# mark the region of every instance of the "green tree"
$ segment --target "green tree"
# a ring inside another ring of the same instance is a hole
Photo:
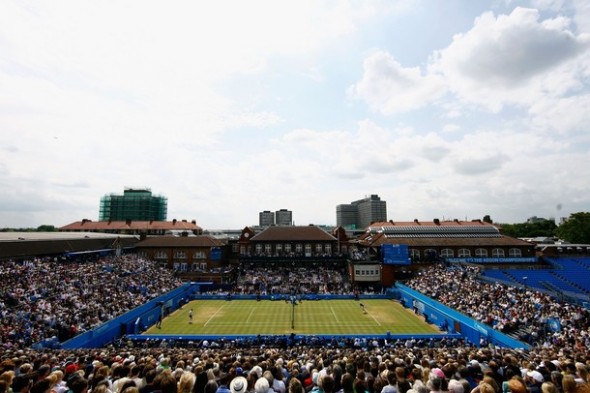
[[[57,231],[56,227],[52,225],[41,225],[35,230],[38,232],[53,232]]]
[[[510,224],[501,224],[501,232],[507,236],[520,238],[529,237],[551,237],[555,236],[557,227],[554,220],[544,220],[536,222],[530,222]]]
[[[562,239],[571,243],[584,244],[590,244],[590,212],[579,212],[571,214],[569,218],[557,228],[557,235]]]

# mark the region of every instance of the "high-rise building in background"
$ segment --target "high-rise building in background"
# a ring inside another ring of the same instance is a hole
[[[372,222],[387,221],[387,215],[386,202],[381,200],[379,196],[375,194],[373,194],[368,197],[352,202],[349,204],[341,204],[336,206],[336,218],[337,226],[340,226],[346,229],[361,229],[369,226]]]
[[[273,212],[267,210],[259,213],[259,226],[266,227],[275,225],[280,226],[292,226],[292,211],[285,209],[281,209]]]
[[[266,227],[274,225],[275,220],[275,216],[273,212],[267,210],[259,213],[259,226],[262,227]]]
[[[336,206],[337,225],[346,229],[356,229],[358,224],[358,210],[357,206],[350,204],[341,204]]]
[[[167,217],[167,197],[156,195],[152,195],[151,189],[147,188],[138,189],[130,188],[125,188],[123,195],[117,194],[111,194],[103,196],[100,201],[99,217],[99,221],[118,221],[125,220],[148,221],[165,221]]]
[[[291,226],[293,225],[292,218],[292,211],[285,209],[281,209],[275,212],[275,224],[278,226]]]

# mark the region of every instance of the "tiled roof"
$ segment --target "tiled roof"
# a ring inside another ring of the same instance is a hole
[[[205,235],[200,236],[190,236],[186,237],[166,236],[151,237],[136,244],[136,247],[141,248],[153,247],[157,248],[166,247],[220,247],[225,245],[224,242],[211,236]]]
[[[491,224],[479,221],[450,221],[420,222],[416,220],[412,222],[385,222],[372,224],[368,229],[367,233],[383,233],[388,237],[424,237],[428,238],[435,237],[456,237],[460,238],[469,237],[500,237],[501,235],[497,227]]]
[[[314,225],[308,226],[271,226],[265,229],[251,238],[251,241],[338,241],[335,237]]]
[[[380,227],[392,225],[394,226],[398,225],[405,226],[412,225],[435,226],[446,226],[471,225],[487,226],[488,225],[494,226],[494,225],[481,220],[466,221],[456,220],[435,220],[422,221],[418,220],[410,221],[394,221],[394,220],[374,222],[368,227]]]
[[[182,230],[193,231],[202,229],[194,222],[182,220],[170,221],[98,221],[84,220],[82,221],[78,221],[59,228],[60,230],[67,231],[110,231],[133,230],[141,231],[142,230],[148,231],[161,230]]]
[[[406,244],[411,247],[444,247],[442,246],[458,247],[462,246],[467,247],[473,247],[514,246],[521,247],[525,246],[532,247],[532,244],[522,240],[506,236],[492,237],[389,237],[383,234],[376,234],[378,235],[365,237],[359,243],[371,246],[379,246],[382,244]]]
[[[477,226],[481,227],[490,226],[495,227],[495,225],[480,220],[468,221],[453,220],[445,221],[440,220],[422,221],[418,220],[410,221],[395,221],[391,220],[389,221],[379,222],[375,222],[369,225],[367,229],[377,230],[383,227],[406,227],[410,226],[431,227],[452,227],[473,226]]]

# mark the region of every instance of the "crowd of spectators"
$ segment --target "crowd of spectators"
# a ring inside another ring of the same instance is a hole
[[[573,357],[557,348],[537,348],[530,351],[468,346],[463,342],[440,340],[422,342],[411,339],[388,342],[381,341],[366,347],[348,347],[342,348],[325,343],[291,342],[285,346],[269,346],[267,341],[255,341],[249,346],[237,346],[231,340],[216,348],[200,346],[168,346],[164,345],[109,347],[98,349],[58,350],[51,351],[17,350],[5,350],[0,361],[0,393],[87,393],[365,393],[585,393],[589,391],[588,356],[579,354]]]
[[[12,347],[21,348],[53,337],[63,341],[109,320],[179,286],[181,282],[166,269],[131,254],[120,257],[108,257],[86,262],[69,262],[37,259],[33,261],[15,262],[8,261],[0,264],[0,345],[4,348]]]
[[[581,306],[570,304],[550,295],[532,289],[506,285],[501,283],[493,283],[479,280],[479,267],[449,267],[439,264],[423,270],[406,284],[410,287],[476,320],[489,325],[505,333],[521,332],[519,338],[531,344],[545,347],[554,346],[574,351],[590,349],[590,312]],[[559,328],[553,329],[548,322],[552,320],[557,321]]]
[[[335,268],[325,267],[310,268],[298,267],[254,267],[246,269],[242,269],[236,283],[235,293],[240,294],[260,294],[264,295],[283,294],[292,294],[292,293],[304,295],[311,294],[340,294],[351,293],[351,285],[344,270]]]
[[[406,283],[411,287],[479,321],[507,333],[526,327],[532,349],[520,350],[476,346],[457,339],[418,339],[396,340],[345,337],[331,338],[274,336],[226,340],[190,342],[163,340],[129,341],[125,338],[104,348],[68,350],[31,348],[31,344],[52,336],[58,336],[62,340],[94,327],[177,287],[181,282],[168,270],[134,255],[108,257],[89,262],[71,262],[40,260],[19,263],[7,261],[0,266],[0,393],[305,393],[590,393],[588,370],[590,363],[590,316],[587,310],[531,289],[480,281],[478,268],[437,265],[426,268]],[[234,293],[317,293],[350,293],[351,289],[343,270],[327,268],[310,269],[300,268],[275,269],[254,268],[243,271]],[[548,329],[549,319],[559,320],[559,329]]]

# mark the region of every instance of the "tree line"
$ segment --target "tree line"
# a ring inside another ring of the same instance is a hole
[[[529,222],[510,224],[497,224],[500,229],[502,234],[513,237],[522,238],[547,237],[556,238],[575,244],[590,244],[590,212],[578,212],[570,215],[561,225],[557,226],[553,219],[541,220],[533,222]]]

